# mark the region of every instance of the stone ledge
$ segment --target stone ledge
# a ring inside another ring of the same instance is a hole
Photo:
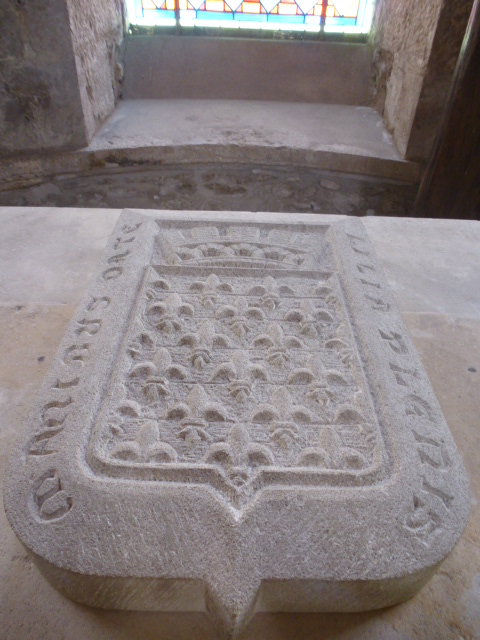
[[[0,177],[3,192],[39,183],[50,176],[77,174],[107,175],[120,169],[144,170],[186,165],[224,163],[228,165],[257,165],[317,169],[375,177],[415,184],[420,180],[422,166],[402,159],[377,113],[372,108],[341,105],[289,103],[231,100],[127,100],[120,103],[112,116],[99,131],[89,146],[82,150],[46,155],[30,154],[24,157],[13,157],[0,163]]]

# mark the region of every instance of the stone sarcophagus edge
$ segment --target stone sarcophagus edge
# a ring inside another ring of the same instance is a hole
[[[73,599],[98,607],[172,611],[208,611],[224,635],[236,635],[256,611],[357,611],[387,606],[410,597],[427,581],[458,540],[469,517],[469,490],[465,471],[422,366],[395,305],[360,220],[329,222],[320,217],[290,216],[288,223],[277,224],[274,216],[232,216],[229,222],[198,215],[191,219],[124,212],[114,230],[100,266],[71,323],[12,456],[5,482],[5,509],[11,525],[52,584]]]

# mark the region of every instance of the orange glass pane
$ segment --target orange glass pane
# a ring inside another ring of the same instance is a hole
[[[166,0],[165,5],[167,10],[175,10],[175,0]]]
[[[142,5],[144,9],[149,10],[153,10],[157,9],[157,7],[153,1],[154,0],[143,0]]]

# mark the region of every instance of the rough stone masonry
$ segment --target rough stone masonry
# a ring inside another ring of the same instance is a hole
[[[5,506],[9,522],[48,580],[68,597],[91,606],[144,610],[209,612],[223,637],[237,636],[257,611],[356,611],[384,607],[409,598],[426,583],[459,539],[469,517],[469,488],[465,471],[420,361],[403,324],[359,219],[326,224],[321,217],[292,215],[290,224],[273,224],[262,214],[255,225],[234,214],[230,224],[197,213],[188,221],[149,217],[126,211],[115,228],[98,271],[72,321],[13,454],[5,483]]]

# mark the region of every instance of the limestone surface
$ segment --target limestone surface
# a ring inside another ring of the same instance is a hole
[[[107,608],[171,611],[208,611],[225,637],[238,634],[255,612],[302,611],[358,611],[386,606],[409,598],[426,582],[460,537],[468,519],[469,493],[466,474],[419,359],[405,329],[359,220],[296,222],[272,225],[264,215],[257,224],[239,221],[217,222],[198,214],[193,221],[146,217],[124,212],[114,230],[98,272],[75,315],[12,457],[5,483],[5,508],[11,525],[52,584],[76,601]]]

